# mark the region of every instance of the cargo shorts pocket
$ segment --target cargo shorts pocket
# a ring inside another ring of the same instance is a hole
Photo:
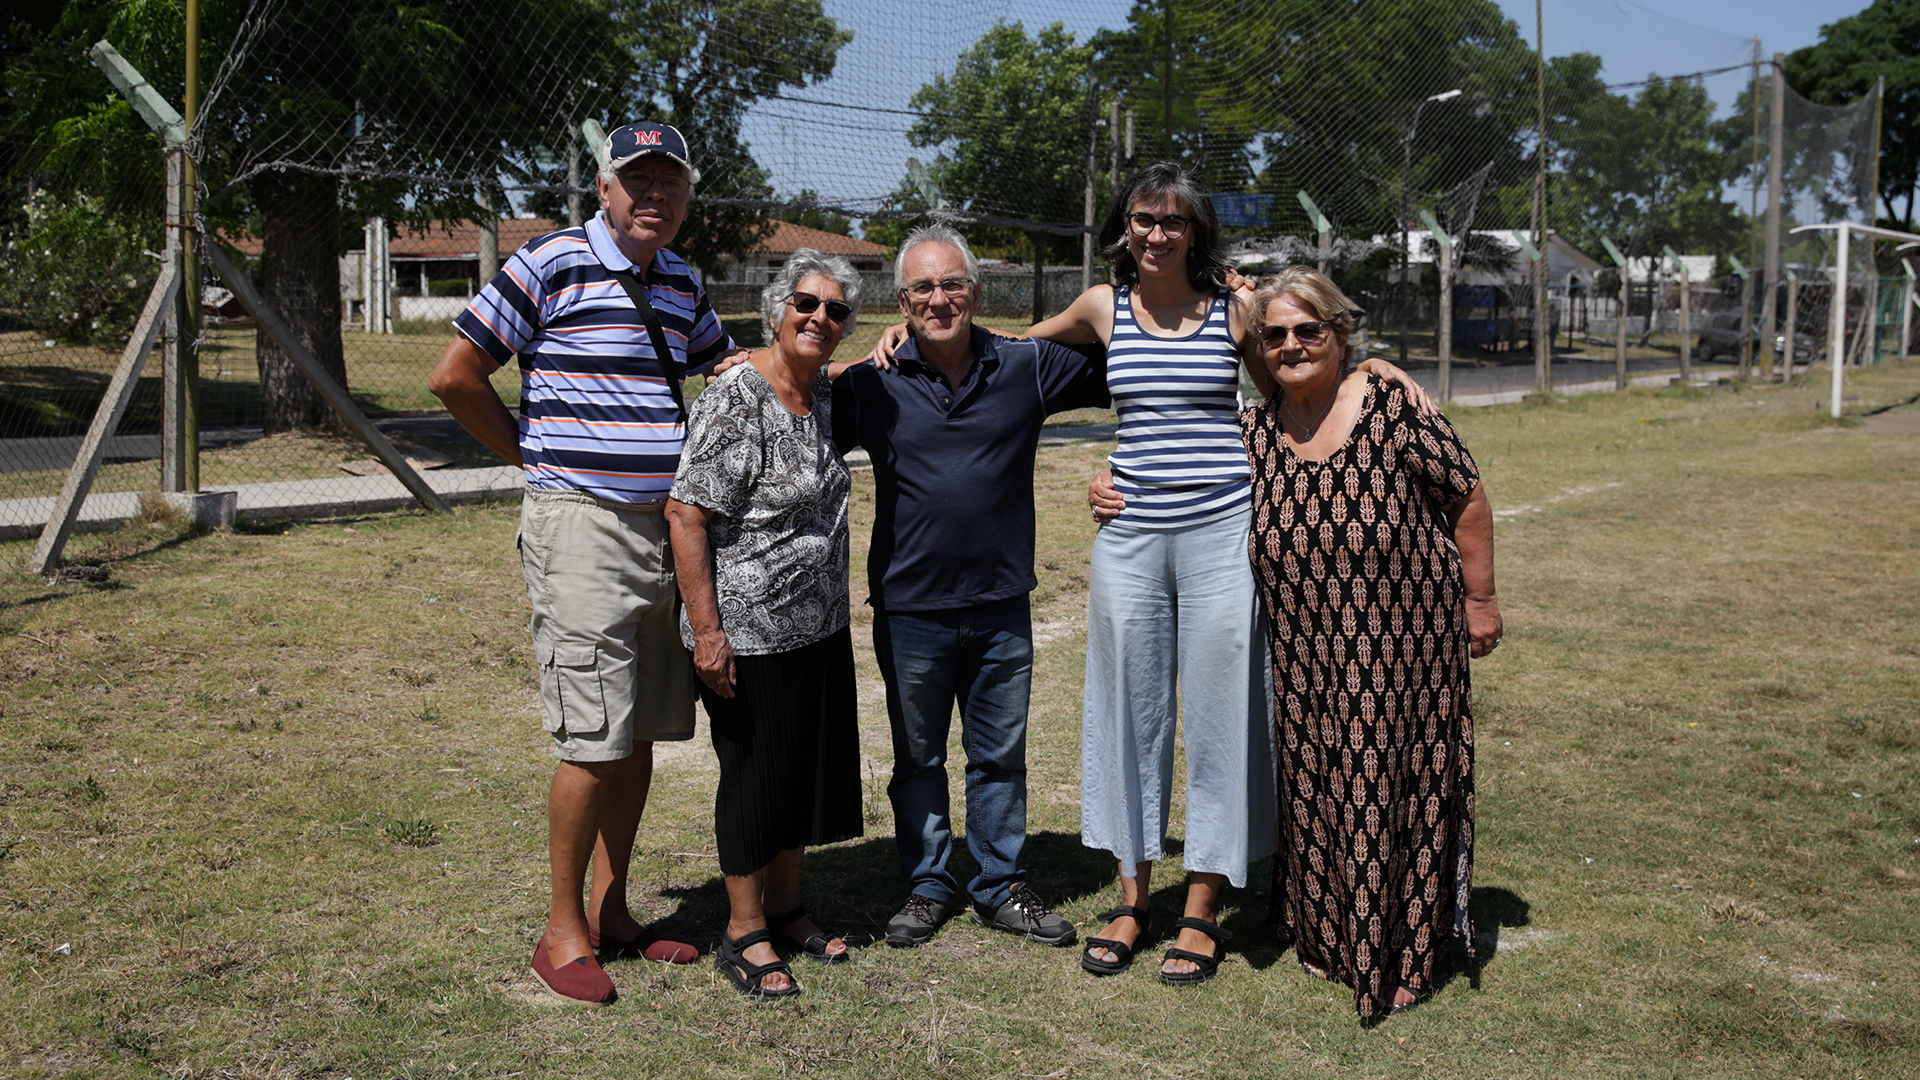
[[[537,647],[545,729],[551,733],[565,732],[571,735],[592,735],[606,730],[609,723],[603,669],[607,662],[604,654],[592,644],[574,643],[542,643]]]

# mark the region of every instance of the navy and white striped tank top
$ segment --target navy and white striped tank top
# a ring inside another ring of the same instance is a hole
[[[1109,459],[1116,487],[1128,504],[1118,520],[1144,528],[1186,526],[1228,516],[1250,505],[1249,467],[1237,420],[1240,354],[1229,330],[1228,293],[1216,292],[1202,327],[1184,338],[1164,338],[1147,333],[1133,316],[1130,285],[1115,289],[1114,325],[1107,360],[1108,387],[1119,419],[1118,446]]]

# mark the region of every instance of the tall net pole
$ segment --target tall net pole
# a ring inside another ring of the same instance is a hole
[[[171,316],[164,361],[161,474],[161,490],[168,492],[193,492],[199,489],[199,444],[198,373],[199,320],[198,257],[194,232],[186,226],[195,218],[195,172],[192,154],[183,145],[170,161],[167,206],[168,249],[180,281]],[[199,50],[200,26],[199,0],[187,0],[184,13],[184,122],[190,140],[200,105]]]
[[[1767,192],[1764,251],[1764,294],[1761,324],[1763,365],[1771,375],[1775,364],[1775,327],[1778,316],[1777,305],[1781,267],[1781,204],[1783,193],[1783,170],[1785,97],[1784,54],[1775,52],[1771,60]],[[1793,335],[1788,332],[1780,369],[1782,382],[1790,378],[1794,351]]]
[[[1753,270],[1758,264],[1758,250],[1761,227],[1758,214],[1760,149],[1760,86],[1761,40],[1757,35],[1754,39],[1753,70],[1749,100],[1752,113],[1752,154],[1749,175],[1750,203],[1748,236],[1749,240],[1746,270],[1742,275],[1741,305],[1739,318],[1741,353],[1739,377],[1742,383],[1750,381],[1754,356],[1754,337],[1744,329],[1753,318],[1752,304]],[[1764,333],[1770,337],[1770,327]]]
[[[1546,174],[1547,142],[1544,42],[1541,0],[1536,0],[1537,162],[1533,216],[1534,245],[1540,255],[1533,268],[1534,343],[1536,363],[1536,393],[1551,394],[1551,324],[1548,308],[1548,251],[1545,237],[1547,206]]]

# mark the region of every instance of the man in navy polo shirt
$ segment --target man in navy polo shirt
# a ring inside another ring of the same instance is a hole
[[[929,941],[957,898],[960,889],[948,866],[952,848],[946,749],[954,706],[958,703],[966,755],[967,843],[981,870],[967,885],[976,923],[1053,945],[1073,944],[1076,931],[1028,886],[1018,860],[1026,837],[1026,736],[1033,649],[1029,597],[1035,586],[1034,457],[1044,418],[1055,411],[1107,405],[1103,360],[1048,341],[999,337],[972,326],[979,295],[977,263],[961,235],[939,224],[909,233],[896,261],[898,300],[912,337],[895,353],[891,371],[861,363],[834,380],[834,437],[842,452],[861,445],[873,458],[878,506],[868,564],[876,656],[885,682],[895,757],[889,793],[896,819],[896,843],[911,895],[887,926],[886,941],[900,947]]]
[[[694,731],[692,669],[678,636],[674,566],[662,512],[686,434],[678,384],[688,371],[701,372],[735,348],[684,263],[665,248],[686,218],[696,176],[683,135],[668,125],[635,122],[613,131],[602,148],[598,191],[603,212],[584,225],[535,238],[522,247],[454,323],[457,334],[430,377],[430,387],[471,435],[527,474],[519,539],[547,731],[559,763],[548,793],[551,911],[531,966],[543,985],[562,998],[597,1005],[614,999],[615,986],[596,960],[594,948],[637,951],[654,960],[686,963],[698,954],[692,946],[659,938],[635,921],[626,904],[627,869],[651,778],[653,741],[690,739]],[[509,412],[490,380],[517,352],[522,382],[519,417]],[[634,302],[617,275],[630,275],[656,313],[669,356],[660,356]],[[591,863],[591,902],[580,895]]]

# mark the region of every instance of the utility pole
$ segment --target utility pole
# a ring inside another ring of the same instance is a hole
[[[1121,113],[1119,95],[1117,92],[1110,101],[1108,120],[1110,141],[1110,156],[1109,197],[1113,197],[1120,191],[1121,181],[1122,146],[1121,137]],[[1127,125],[1129,143],[1131,136],[1131,111],[1129,110]]]
[[[1552,392],[1551,363],[1551,323],[1548,307],[1548,264],[1545,234],[1547,223],[1547,198],[1546,181],[1547,131],[1545,101],[1545,76],[1542,1],[1536,0],[1537,160],[1534,206],[1534,244],[1541,254],[1534,267],[1534,309],[1535,327],[1533,335],[1536,363],[1536,392],[1544,395]]]
[[[1421,216],[1436,244],[1439,273],[1439,291],[1440,299],[1436,348],[1438,359],[1438,375],[1435,395],[1438,402],[1443,407],[1451,402],[1452,254],[1452,237],[1441,228],[1433,213],[1423,209]]]
[[[161,487],[164,492],[196,492],[199,487],[198,452],[199,434],[198,352],[199,322],[198,256],[195,230],[195,173],[189,148],[199,105],[200,0],[186,0],[184,54],[184,124],[189,139],[168,155],[168,183],[166,199],[167,257],[173,262],[180,283],[168,321],[163,364],[162,472]]]
[[[1173,67],[1173,14],[1174,0],[1163,0],[1164,8],[1163,99],[1163,136],[1167,159],[1172,159],[1176,157],[1172,135]]]
[[[1759,91],[1759,75],[1761,55],[1761,40],[1757,35],[1754,39],[1753,64],[1750,99],[1753,112],[1751,165],[1749,173],[1750,205],[1748,266],[1758,264],[1759,221],[1758,204],[1760,148]],[[1743,271],[1741,275],[1742,292],[1739,322],[1741,346],[1739,378],[1744,385],[1751,380],[1753,355],[1753,335],[1743,330],[1752,317],[1752,274]]]
[[[1083,224],[1086,230],[1082,237],[1082,274],[1081,291],[1085,292],[1093,283],[1095,240],[1094,228],[1098,173],[1097,168],[1098,110],[1099,80],[1090,80],[1088,99],[1088,137],[1086,161],[1086,184],[1083,212]]]
[[[1781,269],[1780,262],[1781,227],[1780,210],[1782,193],[1785,95],[1784,54],[1776,52],[1772,58],[1769,128],[1770,132],[1767,177],[1768,200],[1765,225],[1762,318],[1762,362],[1770,377],[1775,365],[1774,326],[1778,317],[1777,302]],[[1786,382],[1791,375],[1793,344],[1790,333],[1785,343],[1786,355],[1781,369],[1781,381]]]
[[[482,216],[479,226],[478,253],[478,288],[484,288],[498,272],[500,268],[498,218],[491,191],[483,183],[480,187],[477,200]]]
[[[1463,90],[1456,88],[1427,97],[1417,106],[1403,143],[1403,167],[1401,179],[1401,195],[1400,222],[1402,226],[1402,300],[1399,313],[1399,363],[1404,368],[1408,358],[1408,310],[1415,295],[1411,281],[1410,216],[1410,183],[1411,147],[1416,136],[1419,117],[1426,104],[1449,101],[1462,95]]]

